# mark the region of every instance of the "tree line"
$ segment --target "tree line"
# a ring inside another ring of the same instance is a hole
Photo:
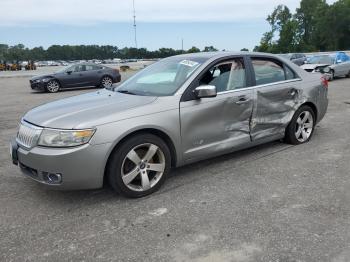
[[[267,21],[271,27],[270,31],[264,33],[259,45],[254,48],[255,51],[275,53],[306,52],[343,50],[350,50],[350,0],[339,0],[330,5],[324,0],[301,0],[299,9],[298,7],[293,14],[287,6],[279,4],[267,18]]]
[[[162,58],[179,54],[201,52],[200,48],[194,47],[187,50],[177,50],[170,48],[161,48],[154,51],[150,51],[145,48],[129,48],[127,47],[120,49],[116,46],[108,45],[78,45],[74,46],[70,45],[53,45],[45,49],[42,47],[27,48],[22,44],[11,46],[4,44],[0,44],[0,60],[5,61],[24,61],[33,60],[37,61],[46,60],[84,60],[97,59],[104,60],[117,58],[124,59],[137,59]],[[208,46],[202,50],[203,52],[218,51],[214,46]]]

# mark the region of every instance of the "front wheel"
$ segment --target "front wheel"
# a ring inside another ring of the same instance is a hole
[[[288,143],[296,145],[308,142],[311,138],[313,134],[314,130],[315,122],[315,114],[311,107],[305,105],[305,106],[300,107],[295,113],[293,117],[286,130],[286,134],[285,139]]]
[[[333,81],[335,77],[335,75],[334,70],[331,70],[330,73],[329,81]]]
[[[112,86],[113,82],[112,78],[108,76],[104,76],[101,80],[101,82],[100,86],[103,88],[110,88]]]
[[[46,87],[46,91],[51,92],[49,93],[54,93],[58,92],[60,88],[60,83],[59,85],[58,81],[53,79],[54,80],[50,80],[47,84]]]
[[[107,167],[107,174],[110,185],[114,190],[124,196],[133,198],[142,197],[152,193],[158,190],[164,182],[168,173],[169,173],[171,162],[171,156],[168,147],[164,141],[158,137],[151,134],[140,134],[129,139],[120,145],[112,154]]]

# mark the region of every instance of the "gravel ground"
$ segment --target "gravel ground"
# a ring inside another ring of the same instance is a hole
[[[19,169],[12,165],[9,158],[8,141],[15,135],[19,119],[28,110],[37,105],[64,97],[90,92],[91,89],[68,91],[52,94],[30,92],[27,77],[15,78],[1,78],[0,115],[0,261],[7,261],[239,261],[310,262],[315,261],[350,262],[350,180],[349,176],[350,160],[350,79],[338,79],[330,83],[329,92],[330,101],[329,110],[324,120],[318,125],[313,138],[308,144],[296,146],[275,142],[247,150],[212,159],[174,170],[168,180],[159,192],[145,198],[133,200],[120,197],[107,188],[98,190],[69,192],[51,191],[43,188],[33,181],[21,175]]]

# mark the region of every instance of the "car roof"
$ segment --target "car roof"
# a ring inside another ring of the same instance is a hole
[[[207,52],[193,53],[189,53],[185,54],[177,55],[177,57],[190,58],[202,58],[206,59],[219,58],[223,58],[229,56],[247,56],[245,55],[254,56],[261,56],[274,57],[278,57],[277,55],[269,53],[257,52],[237,51],[218,51],[216,52]]]
[[[105,65],[101,65],[93,63],[85,62],[81,62],[83,63],[74,63],[71,65],[86,65],[99,66],[103,66]]]

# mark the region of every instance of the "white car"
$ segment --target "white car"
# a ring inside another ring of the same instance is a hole
[[[324,74],[327,79],[331,81],[336,77],[345,76],[350,78],[350,57],[343,52],[339,52],[329,55],[317,55],[312,57],[307,60],[306,64],[302,65],[301,67],[308,72],[314,73],[316,72]]]

